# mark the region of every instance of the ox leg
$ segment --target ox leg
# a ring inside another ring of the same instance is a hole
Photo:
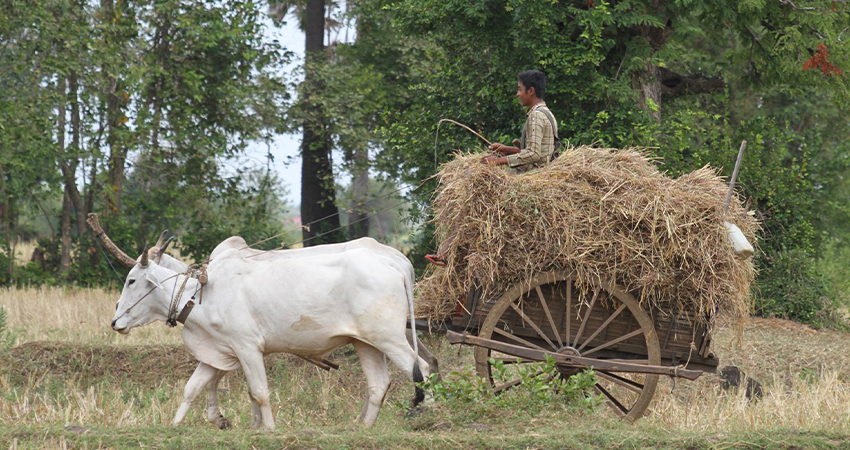
[[[375,423],[386,396],[390,383],[390,378],[385,356],[380,351],[368,344],[358,341],[354,341],[353,344],[360,360],[363,372],[367,382],[367,397],[358,420],[369,426]]]
[[[259,405],[255,399],[249,394],[251,398],[252,406],[252,423],[251,425],[252,429],[256,429],[260,427],[262,423],[261,410]]]
[[[374,343],[375,347],[384,354],[415,383],[423,381],[430,373],[430,369],[428,363],[422,358],[418,356],[408,344],[406,340],[401,339],[400,333],[397,340],[384,340]],[[415,387],[416,395],[413,401],[413,407],[424,401],[424,393],[421,388]]]
[[[208,384],[217,374],[219,370],[203,363],[200,363],[186,385],[184,391],[184,396],[183,401],[180,405],[173,421],[173,425],[179,425],[184,419],[194,400]]]
[[[219,370],[206,386],[208,394],[208,420],[212,422],[215,426],[222,430],[232,428],[231,422],[222,415],[219,405],[218,396],[218,385],[223,376],[228,372]]]
[[[269,430],[275,430],[275,425],[270,404],[270,396],[265,368],[262,354],[258,352],[257,353],[237,354],[246,377],[249,389],[249,394],[254,404],[254,412],[258,407],[261,421],[263,427]]]
[[[432,374],[436,373],[438,377],[438,381],[443,381],[439,373],[439,364],[437,359],[423,343],[421,340],[418,340],[418,356],[426,361],[428,365],[430,373]],[[414,344],[413,339],[413,334],[412,330],[408,328],[406,331],[407,340],[412,348]]]

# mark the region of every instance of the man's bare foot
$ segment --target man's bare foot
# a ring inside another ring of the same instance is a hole
[[[435,265],[441,267],[445,267],[446,265],[444,258],[437,255],[431,254],[429,254],[424,256],[426,260]]]

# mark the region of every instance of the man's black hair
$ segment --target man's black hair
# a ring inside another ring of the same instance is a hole
[[[527,70],[529,71],[524,71],[518,74],[518,79],[527,90],[533,87],[538,98],[543,100],[545,95],[546,81],[546,77],[543,72],[536,70]]]

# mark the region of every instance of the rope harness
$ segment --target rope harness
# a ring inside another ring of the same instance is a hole
[[[184,324],[195,305],[194,299],[199,295],[199,300],[198,304],[202,304],[203,290],[207,280],[206,269],[208,264],[204,264],[191,266],[186,272],[183,272],[184,278],[176,295],[173,294],[166,323],[170,327],[174,327],[179,323]],[[192,278],[199,279],[198,287],[193,294],[182,310],[178,312],[179,301],[183,294],[187,281]]]
[[[198,305],[202,303],[203,295],[203,289],[207,282],[207,273],[206,275],[207,263],[195,266],[191,266],[187,271],[175,274],[165,279],[162,283],[166,282],[181,275],[184,277],[178,290],[176,283],[172,293],[166,323],[169,327],[174,327],[179,323],[184,324],[195,305],[194,301],[197,295],[199,299]],[[188,280],[193,278],[198,279],[199,283],[198,287],[193,294],[182,310],[178,311],[179,302],[184,292]],[[120,315],[115,319],[116,321],[128,313],[155,290],[161,286],[154,286],[129,307]],[[174,293],[174,289],[177,289],[176,296]]]
[[[125,315],[156,289],[160,286],[154,286],[145,294],[134,303],[115,319],[114,320],[116,321]],[[178,273],[162,281],[164,282],[181,275]]]

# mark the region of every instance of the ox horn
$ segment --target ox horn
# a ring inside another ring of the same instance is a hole
[[[134,267],[136,263],[136,260],[130,257],[114,244],[114,242],[107,236],[99,223],[98,217],[96,213],[89,213],[86,221],[92,230],[96,239],[98,239],[105,249],[123,265],[128,268]]]
[[[169,230],[165,229],[161,234],[154,247],[157,248],[161,248],[163,245],[164,240],[166,235],[167,235]]]
[[[149,263],[148,248],[146,244],[141,255],[140,265],[143,267],[147,267]]]
[[[154,261],[158,264],[160,263],[161,259],[167,248],[172,242],[175,238],[175,236],[171,236],[161,246],[158,250],[155,256]]]

